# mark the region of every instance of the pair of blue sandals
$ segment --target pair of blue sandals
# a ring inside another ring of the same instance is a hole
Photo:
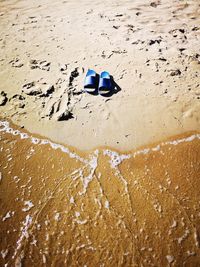
[[[100,76],[93,70],[89,69],[86,75],[84,83],[84,91],[88,92],[89,93],[93,93],[98,92],[98,94],[102,95],[106,95],[110,93],[112,89],[112,84],[111,77],[109,73],[105,71],[100,74]]]

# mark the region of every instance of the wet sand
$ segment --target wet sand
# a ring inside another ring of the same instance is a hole
[[[187,133],[136,151],[120,153],[114,150],[103,148],[85,153],[53,143],[51,141],[35,137],[28,133],[19,131],[16,126],[1,122],[0,134],[1,140],[0,166],[1,174],[0,188],[1,192],[1,217],[0,221],[1,235],[0,249],[1,253],[1,266],[199,266],[200,258],[199,238],[200,224],[200,189],[199,185],[200,169],[200,133]]]

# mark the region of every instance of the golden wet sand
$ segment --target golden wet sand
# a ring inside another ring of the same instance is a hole
[[[0,221],[0,266],[120,266],[199,266],[200,262],[199,236],[200,228],[200,134],[191,132],[139,150],[127,152],[122,154],[107,148],[101,148],[85,153],[53,143],[51,141],[35,137],[11,124],[1,121],[0,126],[0,199],[1,216]]]

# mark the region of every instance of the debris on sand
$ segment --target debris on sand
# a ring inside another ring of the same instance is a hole
[[[174,70],[169,74],[172,76],[176,76],[181,75],[181,71],[178,69]]]

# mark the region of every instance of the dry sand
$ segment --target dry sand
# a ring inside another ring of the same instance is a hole
[[[199,1],[164,0],[160,1],[115,0],[111,1],[86,0],[62,1],[32,0],[0,1],[0,230],[0,266],[10,267],[31,266],[102,266],[114,266],[161,267],[200,266],[200,188],[199,184],[200,172],[200,77],[200,6]],[[83,93],[83,81],[88,68],[93,68],[99,73],[105,69],[113,75],[116,85],[115,91],[108,97]]]
[[[193,1],[104,1],[85,1],[5,1],[0,2],[0,28],[1,32],[0,43],[0,90],[7,94],[7,103],[0,108],[1,116],[9,117],[18,125],[23,126],[32,132],[47,136],[54,141],[59,142],[82,149],[89,149],[103,145],[115,147],[122,150],[127,150],[161,140],[166,137],[192,130],[199,130],[200,90],[199,74],[200,70],[200,54],[199,43],[200,30],[199,1]],[[82,92],[84,77],[88,68],[93,68],[99,73],[104,70],[110,71],[121,90],[116,92],[111,97],[93,96]]]

